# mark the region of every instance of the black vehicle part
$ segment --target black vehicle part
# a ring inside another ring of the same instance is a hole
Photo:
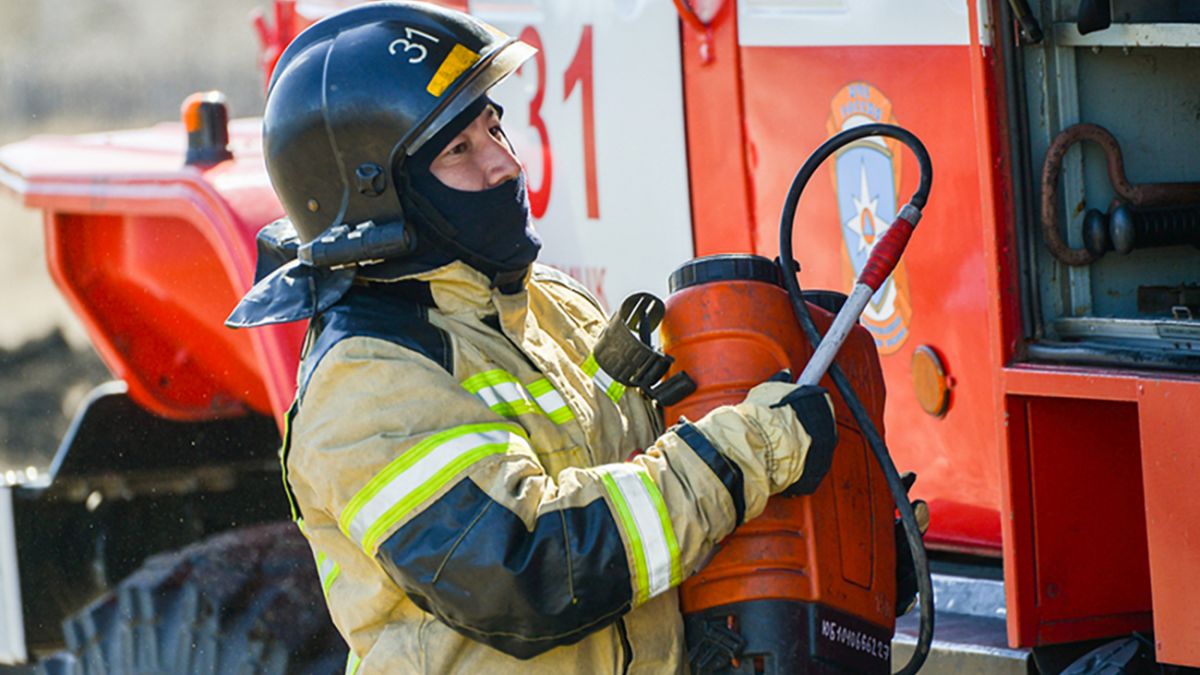
[[[68,655],[55,656],[53,668],[74,660],[70,672],[76,675],[104,675],[122,673],[190,674],[216,673],[315,673],[318,664],[325,669],[334,658],[344,664],[347,649],[328,618],[309,547],[293,523],[279,522],[222,533],[178,551],[154,556],[115,589],[63,623]]]
[[[129,397],[124,382],[114,381],[97,386],[84,400],[55,452],[42,453],[42,459],[29,458],[28,466],[50,467],[13,491],[13,523],[18,541],[17,554],[22,597],[37,599],[22,605],[27,645],[40,652],[61,644],[60,622],[128,576],[152,554],[175,549],[231,528],[286,518],[289,510],[279,487],[279,431],[272,418],[256,414],[212,420],[187,422],[164,419],[146,411]]]
[[[810,155],[796,175],[786,196],[780,222],[779,251],[783,282],[790,296],[794,312],[810,343],[817,349],[822,337],[808,309],[796,274],[786,271],[798,268],[792,252],[795,216],[800,196],[818,167],[840,148],[854,141],[871,136],[887,136],[901,141],[916,155],[920,175],[917,189],[908,203],[919,212],[926,204],[931,186],[933,172],[930,158],[922,143],[911,133],[896,126],[884,124],[867,124],[844,131],[827,140]],[[898,673],[910,675],[921,668],[931,649],[934,626],[933,588],[928,559],[921,532],[905,487],[882,437],[843,371],[836,363],[831,363],[828,372],[859,426],[882,470],[900,516],[917,575],[917,587],[920,600],[920,630],[917,644],[909,661]]]
[[[21,596],[29,600],[22,604],[27,644],[32,651],[43,653],[62,644],[61,622],[116,586],[141,566],[148,557],[166,551],[173,551],[221,532],[258,523],[281,521],[288,516],[286,500],[279,486],[278,464],[251,471],[216,466],[197,471],[134,473],[91,477],[61,482],[48,490],[15,489],[12,498]]]
[[[1082,35],[1109,28],[1112,23],[1112,13],[1111,0],[1081,0],[1077,13],[1077,23],[1078,31]]]
[[[70,653],[64,652],[60,652],[38,662],[37,667],[33,670],[34,675],[71,675],[75,672],[77,661]]]
[[[1135,635],[1107,643],[1085,654],[1062,671],[1061,675],[1149,675],[1159,670],[1154,664],[1154,644],[1143,635]]]
[[[1120,201],[1112,205],[1107,215],[1095,209],[1088,210],[1083,223],[1085,247],[1097,258],[1112,250],[1124,256],[1136,249],[1184,245],[1200,246],[1200,205],[1156,207],[1133,207]]]
[[[1032,664],[1039,675],[1061,675],[1065,670],[1098,651],[1104,651],[1106,647],[1118,642],[1124,642],[1125,638],[1117,640],[1110,638],[1101,638],[1097,639],[1033,647],[1030,652]],[[1114,670],[1113,675],[1122,672],[1119,670]]]
[[[1036,44],[1041,42],[1044,37],[1042,29],[1027,0],[1009,0],[1009,4],[1020,27],[1021,40],[1023,44]]]
[[[84,401],[64,436],[48,474],[55,481],[157,471],[170,476],[220,466],[268,466],[276,464],[276,450],[279,444],[279,432],[272,417],[255,413],[203,421],[177,421],[158,416],[144,409],[129,396],[127,385],[121,381],[111,381],[93,388]]]
[[[1094,341],[1087,343],[1043,340],[1026,346],[1029,360],[1040,362],[1125,367],[1150,370],[1191,371],[1200,371],[1200,353],[1184,351],[1153,350],[1118,344],[1105,344]]]

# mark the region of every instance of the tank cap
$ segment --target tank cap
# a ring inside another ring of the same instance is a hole
[[[760,281],[782,286],[778,267],[774,261],[761,256],[750,254],[720,254],[697,258],[684,263],[672,273],[669,279],[669,288],[671,293],[697,285],[719,281]]]

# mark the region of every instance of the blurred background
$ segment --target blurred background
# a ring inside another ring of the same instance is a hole
[[[263,80],[257,60],[258,40],[250,15],[254,9],[270,11],[270,0],[193,0],[186,2],[154,0],[0,0],[0,145],[38,134],[72,134],[137,127],[178,119],[181,100],[194,91],[217,89],[226,92],[232,117],[258,117],[263,104]],[[51,281],[45,266],[40,213],[24,209],[10,192],[0,191],[0,447],[52,447],[56,445],[85,392],[109,377]]]

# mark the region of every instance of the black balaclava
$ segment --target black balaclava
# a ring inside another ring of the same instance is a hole
[[[452,140],[477,118],[487,105],[492,105],[500,112],[501,108],[485,96],[475,101],[436,134],[408,159],[398,178],[408,184],[399,186],[408,216],[417,221],[420,246],[408,260],[421,263],[429,269],[460,259],[488,276],[495,286],[507,287],[523,278],[527,268],[536,258],[541,246],[541,241],[531,222],[524,172],[514,179],[482,191],[464,191],[448,187],[430,172],[430,165]]]

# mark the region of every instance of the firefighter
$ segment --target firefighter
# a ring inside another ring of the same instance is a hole
[[[717,543],[832,450],[836,432],[828,396],[820,389],[779,406],[792,385],[772,381],[755,387],[743,402],[665,431],[651,402],[610,379],[590,353],[607,318],[596,300],[574,280],[534,262],[541,244],[529,218],[523,171],[501,128],[501,111],[486,91],[531,56],[533,48],[463,14],[415,3],[370,3],[327,18],[303,32],[283,54],[272,79],[264,119],[264,151],[270,177],[289,218],[260,235],[279,250],[301,249],[299,258],[268,270],[229,320],[239,326],[312,319],[284,449],[285,483],[298,523],[313,548],[331,616],[351,648],[349,670],[361,673],[686,673],[683,625],[674,587],[702,565]],[[368,230],[395,247],[367,253],[354,265],[321,267],[322,246],[365,241]]]

